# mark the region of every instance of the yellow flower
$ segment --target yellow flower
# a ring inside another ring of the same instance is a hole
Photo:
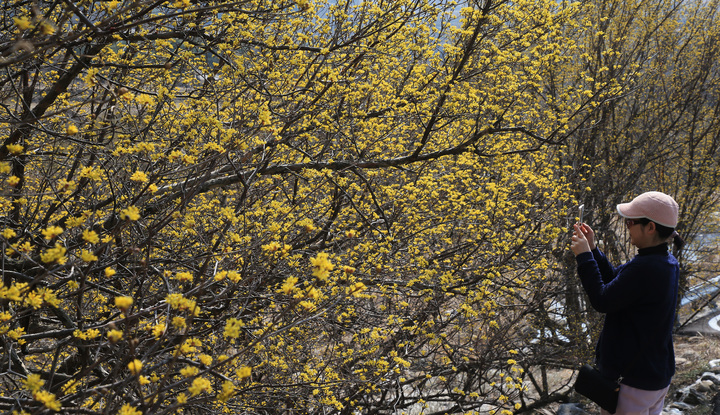
[[[119,341],[123,338],[123,332],[119,330],[114,329],[109,331],[108,330],[107,336],[108,340],[113,343],[115,343]]]
[[[191,394],[191,396],[196,396],[203,392],[212,393],[213,390],[210,381],[202,377],[199,377],[194,379],[191,386],[188,390]]]
[[[16,232],[13,230],[9,228],[7,228],[3,230],[2,235],[5,239],[9,239],[15,236],[16,236]]]
[[[360,296],[361,294],[366,288],[365,284],[361,282],[356,282],[349,287],[349,293],[356,297]]]
[[[54,411],[60,411],[62,407],[60,403],[56,398],[54,394],[47,391],[42,390],[38,390],[33,394],[33,398],[39,402],[43,403],[44,406]]]
[[[38,293],[42,298],[45,303],[53,307],[59,306],[60,300],[56,296],[52,289],[48,288],[39,288]]]
[[[185,318],[178,316],[174,317],[173,316],[172,323],[173,327],[177,330],[181,330],[185,328],[186,326],[186,322]]]
[[[8,144],[6,147],[9,153],[15,155],[21,154],[24,149],[25,148],[21,145],[17,144]]]
[[[69,181],[66,179],[62,179],[58,180],[58,189],[67,192],[72,192],[76,187],[75,182],[71,180]]]
[[[40,254],[41,260],[45,263],[51,263],[56,262],[60,264],[64,264],[67,259],[65,256],[66,250],[65,248],[58,244],[56,244],[54,248],[51,248]]]
[[[236,373],[238,377],[238,378],[243,379],[251,376],[252,368],[247,366],[242,366],[242,367],[238,369]]]
[[[99,330],[95,329],[90,329],[85,332],[83,332],[80,330],[75,330],[73,334],[74,337],[79,338],[85,340],[90,340],[98,337],[100,334]]]
[[[196,375],[199,373],[199,369],[197,367],[193,366],[184,366],[180,371],[180,375],[184,377],[188,377],[188,378]]]
[[[41,232],[46,240],[50,240],[60,235],[63,231],[62,227],[56,226],[51,226]]]
[[[313,276],[322,281],[326,281],[329,275],[329,271],[333,270],[334,266],[328,259],[328,254],[323,252],[318,253],[316,257],[310,259],[311,263],[313,267]]]
[[[307,297],[311,298],[314,300],[318,300],[320,297],[321,293],[314,287],[310,287],[307,291]]]
[[[33,245],[26,241],[18,246],[18,250],[22,252],[27,253],[33,250]]]
[[[115,9],[120,2],[119,0],[111,0],[105,4],[106,10],[111,11]]]
[[[148,178],[145,172],[138,170],[132,176],[131,174],[130,180],[132,181],[139,182],[143,182],[143,183],[148,181]]]
[[[295,0],[296,3],[300,9],[305,10],[309,9],[311,5],[310,6],[309,0]]]
[[[7,336],[12,339],[16,341],[20,344],[24,344],[25,340],[21,338],[25,333],[25,329],[21,327],[9,331],[7,332]]]
[[[0,285],[0,299],[8,299],[12,301],[16,301],[18,302],[22,300],[21,293],[25,291],[27,284],[23,283],[16,284],[11,284],[10,287]]]
[[[96,244],[99,242],[99,238],[98,234],[94,231],[87,229],[86,228],[83,232],[83,239],[87,242],[94,244]]]
[[[153,97],[147,94],[140,94],[135,98],[136,102],[143,105],[146,104],[152,104],[153,102]]]
[[[192,273],[185,271],[176,274],[175,279],[182,282],[191,282],[193,281],[193,277]]]
[[[274,252],[280,249],[281,245],[278,241],[273,241],[268,244],[263,245],[262,244],[261,249],[265,251]]]
[[[230,318],[227,322],[225,327],[223,336],[227,338],[232,338],[234,339],[239,337],[240,331],[244,325],[242,321],[235,318]]]
[[[106,267],[104,271],[105,276],[107,277],[111,277],[116,274],[116,272],[113,268],[109,267]]]
[[[124,404],[121,408],[117,415],[142,415],[141,411],[136,409],[129,404]]]
[[[27,295],[24,300],[24,304],[27,306],[33,307],[34,309],[38,309],[41,307],[43,300],[42,298],[38,293],[34,292],[28,292]]]
[[[128,208],[122,210],[120,216],[121,219],[125,219],[133,221],[137,221],[140,217],[139,210],[137,207],[133,206],[129,206]]]
[[[128,310],[133,303],[133,298],[128,296],[117,296],[119,297],[115,297],[115,306],[119,309],[124,312]]]
[[[14,175],[8,178],[7,181],[8,186],[13,187],[15,187],[19,185],[21,180],[20,179],[20,178]]]
[[[313,311],[316,309],[316,305],[313,302],[309,301],[301,301],[297,304],[302,307],[307,311]]]
[[[15,25],[21,30],[25,30],[32,27],[31,21],[26,17],[24,16],[22,17],[14,17],[13,20]]]
[[[74,124],[69,124],[66,129],[68,134],[71,135],[77,134],[79,130]]]
[[[239,282],[241,279],[241,275],[239,272],[232,270],[230,271],[228,271],[227,276],[228,279],[235,283]]]
[[[83,215],[82,215],[78,217],[71,217],[67,219],[65,225],[71,228],[72,228],[81,226],[86,220],[88,218]]]
[[[165,333],[166,329],[166,325],[163,323],[159,323],[154,326],[152,331],[155,338],[158,339]]]
[[[38,391],[46,382],[40,378],[42,377],[38,374],[32,374],[31,372],[23,382],[25,386],[29,391],[34,392]]]
[[[142,369],[142,365],[143,366],[141,361],[137,359],[132,360],[128,365],[128,369],[130,370],[131,374],[135,375],[139,374]]]
[[[218,400],[222,402],[226,402],[233,396],[235,392],[235,388],[234,384],[230,381],[225,381],[222,386],[222,390],[217,396]]]
[[[266,103],[264,103],[258,115],[259,120],[261,125],[268,125],[272,122],[271,121],[270,117],[271,115],[267,101]]]
[[[48,22],[44,21],[40,24],[40,26],[41,32],[46,35],[51,35],[55,33],[56,29],[54,25]]]
[[[285,280],[278,292],[288,295],[292,293],[294,291],[296,283],[298,282],[298,278],[296,277],[290,276],[285,279]]]
[[[81,252],[81,258],[86,262],[90,262],[97,261],[98,259],[99,258],[90,251],[85,249],[84,248]]]
[[[100,180],[102,175],[102,172],[98,169],[94,169],[94,168],[90,166],[86,166],[81,169],[79,176],[82,178],[87,178],[93,180]]]
[[[175,310],[188,311],[194,315],[198,315],[200,311],[199,307],[197,307],[196,301],[190,299],[184,298],[182,294],[178,293],[167,294],[166,299],[167,303]]]

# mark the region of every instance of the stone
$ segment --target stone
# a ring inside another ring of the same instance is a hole
[[[697,390],[691,386],[683,388],[677,391],[675,395],[675,399],[680,402],[691,405],[691,406],[695,406],[707,403],[707,399],[702,393]]]
[[[693,406],[683,402],[673,402],[667,407],[670,409],[676,409],[680,411],[682,414],[682,411],[687,411],[693,409]]]
[[[667,408],[662,411],[661,415],[683,415],[683,413],[680,409],[676,408]]]
[[[702,379],[695,382],[692,387],[697,391],[701,393],[706,393],[716,389],[716,386],[714,382],[710,380],[702,380]]]
[[[700,380],[705,381],[710,381],[714,383],[716,385],[720,385],[720,375],[710,372],[704,372],[700,379]]]
[[[556,414],[559,415],[591,415],[584,409],[583,405],[576,403],[569,403],[567,404],[561,404],[558,408]]]

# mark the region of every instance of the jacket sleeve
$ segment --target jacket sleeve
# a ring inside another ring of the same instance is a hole
[[[605,254],[596,247],[592,252],[593,257],[597,263],[603,282],[607,284],[615,278],[616,274],[616,270],[610,263]]]
[[[602,265],[595,259],[595,254],[586,253],[577,256],[578,271],[583,287],[587,294],[593,308],[602,313],[609,313],[627,308],[638,302],[643,295],[643,271],[631,261],[624,266],[614,270],[605,258]],[[601,260],[606,257],[602,255]]]

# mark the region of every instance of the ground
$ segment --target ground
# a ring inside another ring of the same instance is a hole
[[[676,371],[666,403],[671,402],[674,392],[693,383],[705,372],[710,371],[710,367],[709,362],[716,359],[720,359],[720,335],[678,335],[675,339],[676,358],[677,362]],[[711,405],[700,405],[695,407],[692,411],[686,411],[684,415],[708,415],[712,413],[712,409]]]

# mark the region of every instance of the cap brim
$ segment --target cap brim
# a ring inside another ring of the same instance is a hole
[[[636,219],[644,217],[643,213],[636,210],[637,209],[632,209],[631,203],[623,203],[617,205],[617,211],[619,215],[625,218],[629,218]]]

